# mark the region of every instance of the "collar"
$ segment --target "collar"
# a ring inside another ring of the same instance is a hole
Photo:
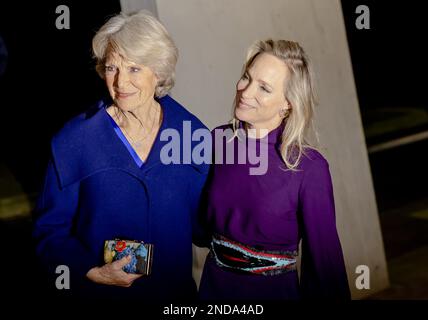
[[[269,132],[268,135],[263,138],[251,138],[247,136],[247,140],[248,139],[256,140],[259,143],[266,143],[266,142],[270,145],[277,147],[281,144],[282,136],[283,131],[285,126],[285,122],[283,120],[279,126]],[[239,127],[240,129],[244,129],[246,135],[247,133],[245,129],[242,121],[239,122]]]
[[[149,155],[142,168],[138,167],[124,144],[115,133],[106,110],[107,106],[111,104],[111,99],[104,99],[84,113],[68,122],[60,132],[53,137],[51,145],[53,160],[59,179],[60,186],[63,188],[98,172],[113,169],[122,170],[140,179],[144,179],[151,169],[162,164],[160,160],[160,151],[167,141],[160,141],[160,133],[167,128],[174,128],[181,131],[184,118],[184,114],[190,114],[185,109],[169,96],[158,99],[163,111],[163,118],[162,123]],[[207,165],[198,165],[192,164],[200,172],[205,174],[208,170]]]

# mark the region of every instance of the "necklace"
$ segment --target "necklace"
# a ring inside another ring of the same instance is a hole
[[[129,139],[132,145],[136,148],[140,148],[142,145],[144,140],[147,139],[152,132],[158,117],[158,113],[160,113],[160,108],[161,107],[157,108],[156,114],[152,123],[151,129],[142,138],[138,139],[134,139],[128,132],[125,128],[124,126],[120,126],[121,130],[122,128],[125,134]],[[126,113],[119,108],[115,106],[115,114],[117,119],[119,120],[118,109],[127,120],[128,118],[126,114]],[[144,127],[141,120],[132,112],[130,111],[128,112],[139,122],[140,126],[143,130],[144,132]]]

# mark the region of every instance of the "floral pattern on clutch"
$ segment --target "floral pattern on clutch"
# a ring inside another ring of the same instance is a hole
[[[131,262],[124,266],[123,270],[128,273],[148,275],[151,273],[152,262],[153,256],[153,245],[145,243],[141,241],[133,241],[116,239],[114,240],[106,240],[104,247],[104,263],[110,263],[119,260],[129,255],[131,256]]]

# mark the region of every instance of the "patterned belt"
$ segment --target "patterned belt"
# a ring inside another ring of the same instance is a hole
[[[296,263],[297,251],[270,251],[262,250],[230,240],[223,236],[219,235],[213,235],[211,246],[211,251],[218,265],[221,267],[229,268],[239,272],[263,275],[275,275],[296,270]]]

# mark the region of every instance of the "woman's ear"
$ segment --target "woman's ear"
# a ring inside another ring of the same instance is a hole
[[[290,113],[292,108],[290,101],[289,103],[288,99],[286,99],[286,105],[285,107]]]
[[[291,105],[288,101],[287,99],[286,101],[286,105],[281,108],[279,113],[281,118],[285,118],[290,114],[291,110],[292,110]]]
[[[285,108],[281,108],[279,114],[281,118],[286,118],[290,111],[290,109],[288,108],[283,107]]]

